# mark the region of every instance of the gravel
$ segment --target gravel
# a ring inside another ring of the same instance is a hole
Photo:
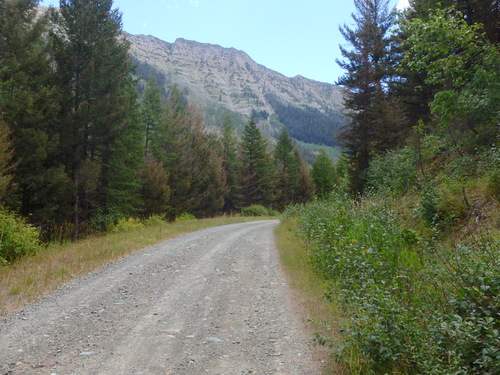
[[[320,364],[312,359],[310,334],[305,330],[304,323],[294,310],[291,295],[280,267],[272,231],[279,221],[257,221],[207,229],[155,245],[63,286],[54,294],[43,298],[38,302],[12,314],[0,322],[0,374],[137,374],[239,374],[320,374]]]

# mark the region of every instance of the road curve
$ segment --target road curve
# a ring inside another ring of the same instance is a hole
[[[112,375],[149,374],[238,374],[320,374],[319,365],[312,359],[309,334],[304,331],[303,323],[294,311],[288,288],[280,268],[272,231],[279,221],[257,221],[207,229],[179,237],[145,249],[62,287],[54,294],[9,316],[0,322],[0,374]]]

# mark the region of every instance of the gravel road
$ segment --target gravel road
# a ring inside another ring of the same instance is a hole
[[[303,321],[294,311],[292,300],[279,264],[272,231],[279,221],[258,221],[212,228],[182,236],[151,247],[114,263],[104,269],[67,284],[56,292],[0,321],[0,374],[55,374],[59,375],[116,374],[159,374],[163,375],[178,374],[320,374],[319,363],[312,359],[310,334],[305,331]]]

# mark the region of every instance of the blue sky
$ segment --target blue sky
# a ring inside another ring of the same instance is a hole
[[[132,34],[145,34],[154,36],[171,43],[180,38],[235,48],[245,52],[258,63],[290,77],[298,75],[323,82],[334,83],[343,73],[334,60],[340,56],[338,45],[345,42],[337,29],[344,23],[352,24],[351,14],[354,10],[353,0],[141,0],[114,0],[114,7],[119,8],[123,15],[123,29]],[[58,6],[59,0],[43,0],[40,5],[50,6]],[[400,6],[407,4],[407,0],[392,0],[390,4]]]

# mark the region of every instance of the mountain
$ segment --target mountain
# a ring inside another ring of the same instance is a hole
[[[197,105],[204,115],[206,124],[212,128],[221,123],[224,116],[231,115],[239,128],[253,115],[262,130],[272,137],[276,137],[284,125],[292,137],[302,142],[332,146],[336,144],[334,139],[338,127],[346,121],[342,113],[342,89],[337,86],[308,79],[301,76],[289,78],[255,62],[244,52],[234,49],[182,39],[178,39],[172,44],[151,36],[125,34],[131,43],[131,55],[137,66],[137,74],[145,80],[154,77],[159,83],[161,88],[166,92],[171,85],[178,84],[187,100]]]

